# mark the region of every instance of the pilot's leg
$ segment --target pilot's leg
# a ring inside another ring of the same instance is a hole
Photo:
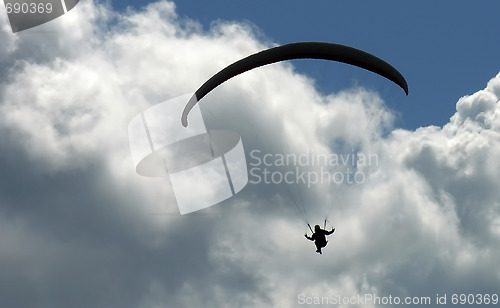
[[[322,247],[321,243],[317,242],[315,242],[315,244],[317,248],[316,252],[322,254],[321,249],[323,246]]]

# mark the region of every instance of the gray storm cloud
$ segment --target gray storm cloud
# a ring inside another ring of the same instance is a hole
[[[195,90],[204,80],[235,60],[272,45],[255,36],[253,26],[234,22],[216,22],[206,31],[196,21],[177,15],[174,4],[163,0],[138,11],[119,13],[106,6],[86,0],[61,17],[36,29],[41,31],[12,34],[6,17],[2,15],[0,36],[6,47],[0,50],[0,135],[1,160],[0,229],[2,240],[0,247],[0,297],[7,307],[294,307],[299,293],[314,296],[366,293],[399,296],[434,296],[436,292],[490,293],[500,288],[500,235],[499,154],[500,74],[492,79],[485,89],[459,99],[456,112],[444,127],[429,126],[410,131],[393,128],[395,115],[375,92],[358,87],[326,96],[318,93],[311,79],[296,72],[290,63],[265,67],[229,82],[201,104],[208,128],[234,130],[241,135],[248,157],[249,151],[302,153],[309,149],[330,155],[338,142],[379,156],[380,164],[366,167],[367,181],[361,185],[338,187],[314,185],[311,189],[298,185],[312,217],[318,213],[312,203],[333,203],[332,222],[337,229],[321,259],[301,234],[306,230],[283,185],[249,184],[240,194],[195,216],[180,217],[168,179],[148,179],[135,174],[127,136],[127,124],[136,114],[157,103]]]

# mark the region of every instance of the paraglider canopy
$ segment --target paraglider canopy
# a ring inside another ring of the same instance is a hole
[[[191,109],[208,93],[227,80],[242,73],[258,67],[286,60],[299,59],[320,59],[341,62],[353,65],[373,72],[390,80],[399,86],[408,94],[408,86],[404,77],[396,69],[386,62],[373,55],[355,48],[337,44],[318,42],[299,42],[276,47],[259,52],[242,59],[228,66],[216,74],[204,83],[195,93],[190,99],[183,111],[181,121],[184,127],[188,126],[187,117]]]

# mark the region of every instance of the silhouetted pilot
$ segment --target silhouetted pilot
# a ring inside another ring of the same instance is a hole
[[[327,244],[326,235],[330,235],[331,234],[336,230],[333,227],[331,231],[328,231],[321,229],[319,225],[315,225],[315,230],[311,237],[309,237],[306,233],[305,236],[308,240],[314,241],[317,248],[316,252],[322,254],[321,249],[322,248],[324,248]]]

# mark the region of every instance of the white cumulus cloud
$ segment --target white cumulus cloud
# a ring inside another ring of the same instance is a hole
[[[159,1],[137,11],[115,12],[110,6],[85,0],[67,14],[40,27],[13,35],[4,16],[0,18],[3,47],[0,53],[0,129],[3,158],[1,164],[0,230],[4,238],[0,253],[0,267],[9,269],[0,276],[0,296],[12,307],[297,307],[299,294],[313,297],[375,293],[384,296],[435,296],[436,292],[492,293],[500,287],[500,202],[499,124],[500,74],[490,80],[485,89],[460,99],[449,123],[442,127],[430,126],[411,131],[393,128],[395,116],[378,94],[361,86],[326,95],[318,92],[312,79],[296,72],[290,63],[267,66],[230,80],[201,101],[208,127],[236,130],[242,137],[247,156],[255,148],[265,153],[370,153],[378,155],[377,165],[355,167],[366,175],[365,182],[354,185],[313,184],[309,189],[306,185],[250,184],[238,195],[210,209],[190,216],[178,216],[172,189],[167,179],[142,177],[134,172],[127,134],[127,123],[137,114],[155,104],[195,90],[209,77],[237,59],[273,45],[262,39],[251,24],[218,21],[206,30],[195,20],[177,15],[173,2]],[[314,245],[302,237],[308,227],[301,221],[300,206],[304,202],[311,224],[321,223],[326,212],[331,218],[328,226],[337,228],[322,256],[314,254]],[[317,172],[313,165],[302,170]],[[275,172],[289,169],[273,166]]]

